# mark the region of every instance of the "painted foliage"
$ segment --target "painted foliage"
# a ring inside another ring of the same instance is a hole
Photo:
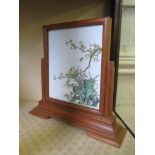
[[[85,41],[81,41],[77,44],[72,41],[74,40],[68,40],[70,41],[66,41],[66,45],[67,45],[75,52],[82,52],[84,56],[79,59],[80,62],[87,60],[88,61],[88,65],[83,69],[82,69],[78,67],[74,67],[74,66],[69,69],[67,73],[59,73],[61,74],[57,77],[56,78],[55,74],[53,78],[56,80],[66,79],[64,87],[71,88],[72,92],[71,90],[69,93],[64,94],[64,96],[69,102],[73,102],[84,105],[93,106],[97,106],[97,105],[99,102],[99,93],[98,95],[96,89],[97,85],[96,82],[97,78],[99,75],[94,76],[96,77],[92,77],[90,71],[88,76],[86,72],[87,70],[88,72],[92,62],[93,61],[99,61],[99,59],[98,58],[102,51],[102,48],[98,45],[94,43],[89,45],[88,49],[83,42]]]

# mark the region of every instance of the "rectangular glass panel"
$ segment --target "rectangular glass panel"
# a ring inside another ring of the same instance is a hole
[[[101,66],[102,46],[102,37],[103,25],[96,25],[94,26],[90,26],[74,28],[60,29],[56,30],[52,30],[48,32],[49,49],[49,97],[55,99],[61,100],[66,102],[97,109],[99,109],[100,95]]]

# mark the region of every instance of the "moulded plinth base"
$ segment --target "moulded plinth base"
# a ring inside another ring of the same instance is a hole
[[[29,113],[44,119],[52,118],[50,116],[46,114],[41,111],[36,107],[34,109],[29,112]]]
[[[72,110],[68,111],[67,109],[58,107],[51,103],[43,102],[45,101],[40,101],[38,106],[37,106],[29,113],[35,115],[44,119],[47,119],[53,117],[57,118],[66,122],[70,124],[84,128],[89,136],[96,139],[101,141],[112,145],[116,147],[120,147],[125,136],[126,130],[126,129],[121,126],[118,124],[117,124],[115,120],[116,120],[114,116],[112,114],[112,117],[108,119],[100,116],[96,116],[91,114],[88,114],[91,116],[87,116],[84,112]]]
[[[91,137],[98,140],[112,145],[116,147],[120,147],[125,136],[127,130],[121,126],[117,124],[116,123],[117,128],[117,132],[114,134],[113,138],[111,137],[106,136],[101,133],[97,132],[89,132],[88,130],[87,134]]]

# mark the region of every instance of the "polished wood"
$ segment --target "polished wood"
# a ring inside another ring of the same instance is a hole
[[[30,110],[30,114],[36,115],[41,118],[46,119],[51,118],[48,114],[44,113],[41,111],[36,107],[37,108],[34,108],[31,112]]]
[[[58,24],[47,25],[43,27],[44,49],[44,57],[41,64],[42,74],[42,98],[39,102],[38,106],[35,107],[30,113],[45,119],[52,117],[58,118],[70,124],[73,124],[81,127],[85,129],[90,136],[100,140],[118,147],[120,146],[125,135],[125,129],[116,123],[116,118],[112,114],[113,91],[114,87],[114,62],[110,61],[110,52],[111,30],[111,24],[112,22],[110,17],[105,18],[87,20],[77,21]],[[90,25],[103,25],[104,29],[102,38],[103,42],[103,50],[101,66],[101,76],[100,101],[100,105],[99,110],[94,109],[70,103],[68,104],[67,102],[54,99],[49,97],[49,90],[48,67],[48,31],[55,29],[58,29],[76,27],[88,26]]]

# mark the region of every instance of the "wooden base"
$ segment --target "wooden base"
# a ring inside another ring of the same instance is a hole
[[[37,116],[44,119],[52,118],[50,116],[42,112],[36,107],[37,108],[35,108],[31,111],[29,113]]]
[[[86,114],[86,113],[81,111],[77,111],[74,109],[70,111],[67,110],[67,108],[63,107],[60,108],[55,106],[55,104],[49,103],[46,102],[41,100],[40,102],[39,100],[39,105],[34,108],[30,113],[31,114],[35,115],[44,119],[47,119],[51,117],[55,117],[66,122],[83,128],[86,129],[88,135],[91,137],[101,141],[112,145],[119,148],[124,138],[126,131],[127,130],[116,123],[116,118],[112,115],[109,119],[105,118],[102,116],[98,116],[91,114]]]
[[[108,137],[108,136],[103,134],[103,133],[92,132],[88,132],[88,135],[91,137],[101,141],[112,145],[116,147],[120,147],[124,138],[126,133],[126,129],[117,124],[116,123],[117,129],[116,129],[117,131],[113,137]]]

